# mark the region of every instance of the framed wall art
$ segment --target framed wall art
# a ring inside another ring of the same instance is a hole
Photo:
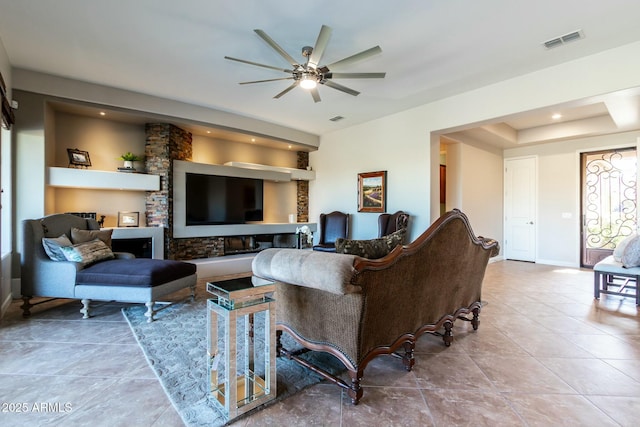
[[[87,167],[91,166],[90,156],[89,158],[89,152],[76,149],[67,149],[69,160],[69,166],[76,166]]]
[[[118,227],[139,227],[139,212],[118,212]]]
[[[386,211],[386,171],[376,171],[378,172],[358,173],[358,212],[369,212],[382,213]]]

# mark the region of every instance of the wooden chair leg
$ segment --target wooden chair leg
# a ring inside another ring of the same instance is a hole
[[[23,310],[23,317],[26,318],[30,316],[31,314],[30,309],[35,306],[30,303],[30,301],[31,297],[25,296],[22,297],[23,303],[20,308]]]

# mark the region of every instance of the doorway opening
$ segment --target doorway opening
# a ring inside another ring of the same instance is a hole
[[[581,267],[591,267],[604,258],[612,254],[616,246],[626,237],[636,232],[637,226],[637,187],[636,183],[637,167],[637,153],[634,147],[620,149],[581,153],[581,216],[582,220],[581,235]]]

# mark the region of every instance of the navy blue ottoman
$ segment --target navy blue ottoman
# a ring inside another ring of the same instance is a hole
[[[147,307],[146,315],[148,322],[154,321],[154,315],[162,309],[154,310],[155,301],[160,297],[188,287],[191,288],[191,299],[195,297],[196,273],[196,264],[178,261],[141,258],[133,259],[118,259],[102,261],[87,267],[77,272],[76,276],[75,297],[82,300],[83,308],[81,312],[84,318],[90,317],[89,312],[90,300],[115,300],[123,302],[145,303]]]

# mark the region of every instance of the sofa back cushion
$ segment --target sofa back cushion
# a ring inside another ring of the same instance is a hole
[[[75,244],[74,245],[60,248],[67,261],[77,262],[84,266],[100,261],[114,258],[115,256],[109,247],[100,239],[96,239],[91,241]]]
[[[66,258],[62,252],[60,248],[65,247],[72,246],[72,243],[69,239],[66,234],[60,236],[55,238],[42,237],[42,243],[45,251],[51,260],[58,261],[66,261]]]
[[[406,229],[400,229],[400,230],[380,238],[365,240],[357,240],[340,238],[336,240],[336,253],[356,255],[365,258],[372,259],[376,259],[384,257],[389,253],[397,246],[403,244],[406,233]]]
[[[89,242],[93,240],[98,239],[105,243],[111,249],[112,232],[114,231],[112,229],[96,230],[86,230],[75,228],[71,228],[71,239],[74,244]]]

